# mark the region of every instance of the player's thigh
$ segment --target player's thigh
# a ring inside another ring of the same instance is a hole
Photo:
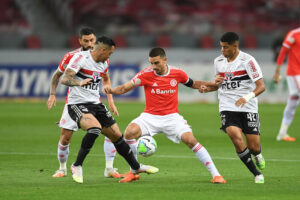
[[[82,113],[82,116],[79,122],[80,126],[83,130],[89,130],[87,129],[95,127],[102,128],[100,124],[96,118],[95,116],[90,113]]]
[[[237,151],[238,152],[239,152],[243,151],[246,147],[245,140],[244,142],[243,136],[242,129],[236,126],[229,126],[226,128],[226,132],[230,138],[235,147]]]
[[[135,139],[141,136],[142,135],[142,131],[139,125],[140,124],[134,123],[130,123],[127,127],[124,134],[126,139]]]
[[[107,137],[113,142],[115,142],[120,138],[122,137],[122,134],[117,124],[117,123],[113,124],[112,126],[108,127],[103,127],[102,129],[102,133]]]
[[[78,129],[78,125],[77,122],[73,120],[69,114],[67,105],[65,105],[61,118],[59,123],[59,127],[62,128],[61,135],[68,135],[68,130],[75,131],[79,130]],[[65,130],[67,131],[64,131]]]
[[[153,136],[160,132],[160,124],[162,123],[159,116],[157,116],[147,113],[141,113],[140,116],[131,121],[130,125],[126,128],[125,134],[125,138],[128,139],[133,139],[142,136]]]
[[[292,96],[299,96],[300,92],[300,76],[287,76],[286,78],[288,86],[289,91],[289,95]]]

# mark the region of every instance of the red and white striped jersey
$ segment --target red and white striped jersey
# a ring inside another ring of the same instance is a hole
[[[255,82],[263,77],[260,67],[255,59],[250,55],[241,51],[234,61],[228,62],[226,58],[222,55],[218,57],[214,60],[215,72],[216,76],[218,74],[225,78],[223,83],[219,87],[218,91],[219,105],[219,111],[227,111],[250,112],[258,112],[257,98],[253,98],[248,101],[242,108],[235,106],[235,102],[240,98],[249,93],[253,91],[256,87]]]
[[[81,48],[77,48],[79,49],[76,49],[65,54],[62,59],[60,63],[59,64],[58,69],[60,72],[64,72],[72,57],[77,53],[81,51]]]
[[[82,80],[88,78],[92,78],[94,82],[90,85],[87,85],[82,87],[78,86],[69,87],[67,98],[67,104],[91,103],[94,104],[100,103],[100,87],[101,81],[103,74],[108,72],[109,61],[101,62],[96,63],[91,55],[91,51],[82,51],[75,54],[72,58],[67,66],[67,69],[73,69],[76,73],[73,79]]]
[[[134,85],[143,86],[145,93],[146,104],[144,112],[156,115],[165,115],[174,113],[178,113],[178,86],[180,82],[184,84],[188,82],[189,78],[187,74],[182,70],[176,67],[168,66],[168,70],[167,74],[163,75],[156,74],[154,70],[150,67],[146,68],[140,72],[136,74],[136,75],[131,81]]]

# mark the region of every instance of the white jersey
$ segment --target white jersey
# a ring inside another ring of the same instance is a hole
[[[92,78],[94,82],[90,85],[87,85],[82,87],[78,86],[69,87],[67,98],[67,104],[91,103],[94,104],[100,103],[100,87],[101,81],[103,74],[107,73],[108,69],[108,59],[104,62],[100,62],[96,63],[92,57],[90,51],[83,51],[75,54],[72,58],[67,66],[67,68],[71,69],[77,73],[74,77],[74,79],[79,80],[83,80],[87,78]]]
[[[240,98],[249,93],[253,91],[256,87],[255,82],[263,77],[260,67],[255,59],[250,55],[241,51],[234,61],[228,62],[226,58],[222,55],[218,57],[214,60],[215,72],[216,76],[218,74],[224,77],[224,82],[220,85],[218,90],[219,106],[219,111],[228,111],[247,112],[258,113],[258,105],[256,97],[249,100],[242,108],[235,106],[235,102]]]

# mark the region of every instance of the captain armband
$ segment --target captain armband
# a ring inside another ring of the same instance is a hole
[[[190,77],[189,79],[184,85],[188,87],[192,87],[194,82]]]

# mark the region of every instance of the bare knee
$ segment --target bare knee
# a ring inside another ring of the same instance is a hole
[[[198,142],[194,136],[192,132],[187,132],[183,134],[182,134],[181,138],[182,142],[184,142],[191,150]]]
[[[60,142],[62,145],[68,145],[70,142],[72,135],[73,131],[72,130],[64,129],[62,127],[61,131],[61,135]]]
[[[140,127],[135,123],[130,123],[132,124],[129,124],[125,131],[125,134],[124,132],[125,139],[135,139],[141,136],[142,132]]]

